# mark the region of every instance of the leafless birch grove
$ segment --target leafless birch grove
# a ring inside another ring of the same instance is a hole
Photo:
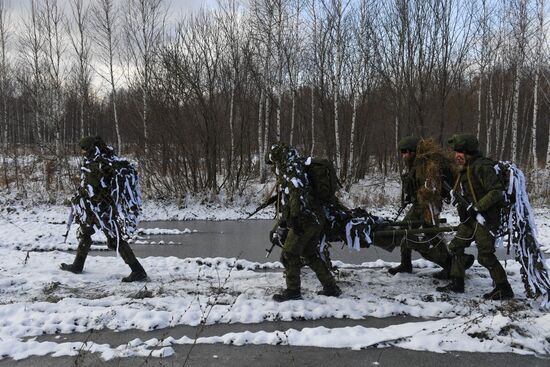
[[[177,15],[166,0],[24,0],[20,2],[0,0],[0,140],[4,165],[28,155],[46,162],[46,176],[61,175],[67,158],[78,153],[76,144],[83,135],[98,134],[140,163],[149,195],[185,197],[189,192],[226,192],[236,196],[251,179],[266,179],[265,152],[276,140],[294,144],[305,154],[332,158],[346,187],[373,170],[388,172],[397,169],[396,142],[408,134],[434,138],[443,144],[454,131],[476,133],[486,153],[494,158],[512,160],[526,170],[550,168],[550,85],[548,0],[218,0],[217,4]],[[9,188],[16,182],[5,170],[0,184]]]

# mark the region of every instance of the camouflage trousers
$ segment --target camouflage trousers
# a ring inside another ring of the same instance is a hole
[[[454,238],[450,241],[449,250],[453,257],[451,272],[451,276],[460,278],[464,278],[465,274],[465,269],[466,257],[464,253],[465,248],[469,247],[474,240],[478,250],[478,262],[483,266],[488,269],[491,277],[496,284],[508,283],[507,276],[505,271],[495,255],[495,238],[487,228],[475,221],[471,220],[460,224]]]
[[[445,240],[442,235],[430,236],[429,241],[405,240],[401,244],[401,254],[402,258],[411,258],[412,250],[416,251],[425,259],[445,268],[448,268],[451,262],[451,257],[448,251]],[[423,221],[423,215],[422,208],[418,205],[414,204],[404,217],[403,221]]]
[[[322,226],[315,223],[315,225],[304,226],[303,233],[298,234],[291,228],[284,243],[281,257],[281,261],[285,269],[286,289],[299,291],[301,287],[301,269],[304,264],[308,266],[313,270],[323,287],[328,288],[334,287],[336,284],[335,280],[326,263],[322,260],[318,251],[318,247]]]
[[[77,238],[79,242],[76,253],[77,256],[85,259],[87,256],[92,244],[92,236],[95,232],[94,227],[85,224],[81,224],[77,231]],[[126,264],[131,264],[137,261],[137,260],[133,252],[128,243],[121,238],[118,242],[118,250],[120,255]],[[111,236],[104,231],[107,241],[108,249],[117,250],[117,239]]]

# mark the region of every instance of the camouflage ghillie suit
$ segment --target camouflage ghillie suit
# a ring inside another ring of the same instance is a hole
[[[306,164],[299,156],[295,149],[284,144],[274,144],[266,154],[266,163],[272,164],[276,175],[281,196],[277,210],[280,214],[280,217],[270,234],[270,240],[282,232],[279,228],[288,228],[287,238],[275,238],[283,243],[281,259],[285,269],[286,289],[281,293],[273,295],[273,299],[278,302],[301,298],[301,292],[300,269],[304,263],[312,269],[323,286],[323,290],[319,293],[330,296],[337,296],[341,293],[326,263],[322,260],[318,251],[318,247],[325,220],[324,210],[320,202],[314,197],[306,172]]]
[[[130,182],[125,182],[124,185],[137,185],[136,192],[130,200],[123,200],[120,193],[125,190],[117,180],[117,172],[115,167],[120,160],[113,152],[112,148],[107,146],[100,137],[86,137],[80,141],[79,145],[85,157],[81,169],[81,182],[77,193],[72,199],[72,208],[76,221],[79,225],[77,236],[79,242],[75,259],[72,264],[61,263],[61,269],[75,273],[81,273],[92,242],[92,236],[96,230],[100,230],[105,234],[109,248],[117,251],[132,271],[130,275],[121,280],[125,282],[139,281],[146,279],[147,275],[144,269],[136,258],[127,241],[128,232],[134,230],[137,225],[137,216],[140,210],[141,202],[139,195],[139,184],[137,177]]]
[[[406,137],[400,141],[398,146],[407,166],[407,171],[402,177],[402,192],[403,204],[412,204],[403,220],[421,222],[431,225],[437,225],[442,204],[441,180],[451,181],[451,172],[443,163],[443,158],[437,148],[431,140],[426,141],[415,137]],[[401,244],[401,262],[399,266],[388,269],[391,275],[401,272],[412,272],[412,266],[411,257],[413,249],[420,253],[424,258],[441,266],[443,270],[434,276],[438,279],[448,279],[451,266],[451,257],[447,250],[445,241],[439,234],[429,240],[423,241],[415,241],[404,239]]]
[[[494,162],[490,159],[482,157],[477,139],[474,135],[466,134],[455,134],[447,141],[456,153],[464,154],[465,164],[460,166],[457,179],[452,191],[465,198],[465,202],[456,201],[458,211],[461,222],[455,235],[449,245],[449,250],[453,256],[451,272],[451,284],[437,289],[443,291],[464,292],[465,257],[464,250],[475,240],[478,250],[478,262],[489,270],[490,275],[496,285],[493,291],[483,295],[487,299],[501,299],[513,297],[513,292],[508,282],[506,273],[495,255],[495,233],[499,226],[500,214],[500,208],[504,201],[504,189],[494,169]]]

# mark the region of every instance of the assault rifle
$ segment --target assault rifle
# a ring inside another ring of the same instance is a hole
[[[278,200],[278,195],[275,195],[271,197],[262,204],[256,208],[253,212],[248,215],[246,219],[248,219],[250,218],[262,210],[266,208],[274,203]]]
[[[403,202],[396,215],[393,221],[397,221],[397,220],[401,214],[408,205],[409,203],[402,200]]]
[[[450,191],[448,192],[452,192],[452,197],[458,199],[458,200],[464,207],[465,208],[469,208],[474,203],[470,203],[464,196],[457,192],[453,190],[453,189],[449,184],[449,183],[443,180],[442,182],[444,189]],[[478,212],[476,216],[476,218],[471,218],[476,220],[479,224],[484,225],[485,225],[485,219],[482,214]],[[466,218],[470,220],[470,217]]]

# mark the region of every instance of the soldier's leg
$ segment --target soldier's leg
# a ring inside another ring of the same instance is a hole
[[[470,256],[464,253],[465,248],[469,247],[474,237],[474,229],[468,224],[460,224],[454,237],[449,244],[449,251],[452,257],[452,261],[450,274],[452,282],[445,286],[435,288],[439,291],[448,292],[448,291],[462,293],[464,292],[464,281],[465,271],[469,262]]]
[[[79,242],[77,249],[75,258],[72,264],[61,263],[61,269],[63,270],[72,272],[76,274],[81,273],[86,259],[92,243],[92,236],[95,231],[93,226],[89,226],[81,223],[77,231],[77,238]]]
[[[285,241],[281,255],[281,262],[285,268],[284,272],[286,287],[287,288],[282,291],[273,295],[273,300],[279,302],[283,302],[288,300],[301,299],[301,285],[300,272],[302,264],[299,253],[295,253],[299,250],[299,244],[298,242],[299,238],[292,229],[288,233],[287,237]]]
[[[121,238],[117,242],[117,238],[109,236],[109,234],[105,232],[108,242],[108,247],[116,250],[118,245],[118,251],[120,255],[123,260],[131,269],[131,274],[128,276],[123,278],[122,281],[125,282],[142,281],[146,279],[147,275],[144,269],[135,256],[127,241]]]
[[[514,294],[508,281],[506,273],[504,269],[495,254],[495,238],[486,228],[478,224],[475,239],[478,250],[478,262],[489,270],[490,275],[496,287],[491,292],[484,294],[484,298],[489,299],[506,299],[513,298]]]
[[[403,272],[412,273],[412,246],[406,241],[404,241],[400,244],[401,258],[400,264],[396,267],[393,267],[387,270],[392,275]],[[416,221],[422,219],[422,214],[421,210],[419,206],[414,203],[405,216],[403,221]]]

